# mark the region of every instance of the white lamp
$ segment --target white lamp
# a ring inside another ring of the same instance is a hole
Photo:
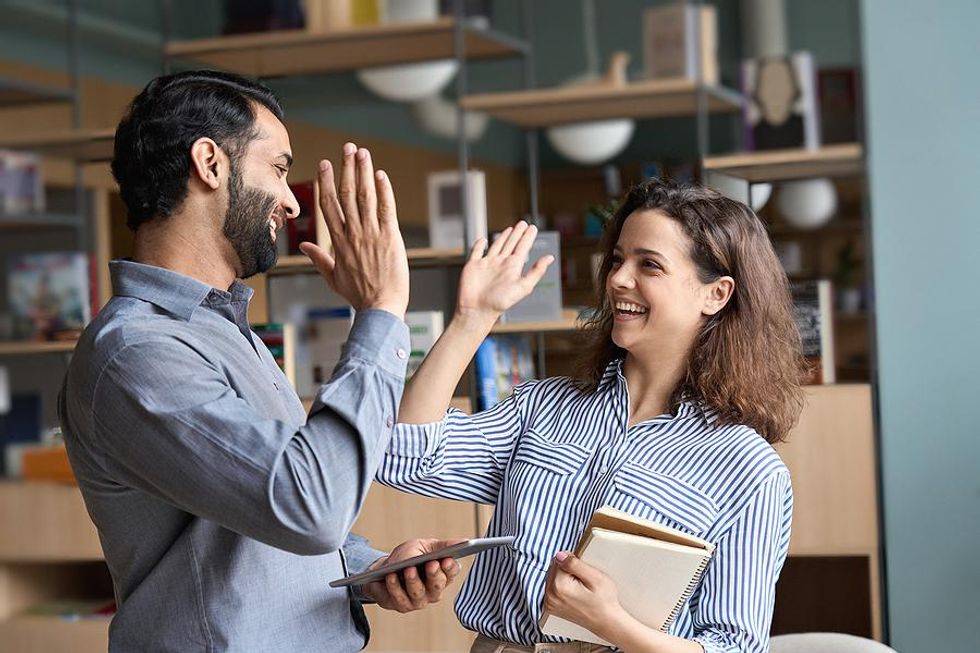
[[[440,137],[452,140],[458,138],[458,113],[456,104],[439,95],[432,95],[413,103],[411,109],[415,118],[423,129],[427,132]],[[466,142],[473,142],[482,137],[489,123],[489,115],[483,112],[467,111],[463,121],[463,137]]]
[[[369,68],[358,70],[356,76],[364,86],[384,99],[401,102],[412,102],[438,94],[457,72],[458,63],[454,58],[413,64],[406,64]],[[421,22],[435,20],[438,15],[438,0],[387,0],[381,4],[382,23]]]
[[[820,228],[831,219],[837,210],[838,200],[836,189],[831,180],[826,177],[788,182],[781,184],[777,199],[777,207],[787,223],[800,229],[810,230]]]
[[[570,124],[549,128],[546,133],[549,142],[562,156],[580,164],[597,164],[612,158],[626,147],[634,133],[635,123],[632,119],[616,119]]]

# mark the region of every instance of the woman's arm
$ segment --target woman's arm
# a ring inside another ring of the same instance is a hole
[[[541,278],[553,258],[549,256],[539,260],[522,276],[522,270],[538,230],[522,221],[504,231],[484,255],[485,240],[481,239],[474,244],[461,276],[456,312],[445,330],[406,387],[400,404],[398,422],[408,424],[424,424],[442,420],[458,383],[474,354],[501,314],[529,294]]]

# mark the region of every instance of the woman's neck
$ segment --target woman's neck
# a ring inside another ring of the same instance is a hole
[[[630,426],[663,414],[669,410],[671,398],[687,371],[687,352],[665,352],[658,355],[636,355],[628,352],[624,364],[624,373],[629,391],[630,402],[628,424]]]

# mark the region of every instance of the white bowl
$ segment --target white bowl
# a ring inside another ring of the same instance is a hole
[[[580,164],[597,164],[612,158],[624,149],[631,139],[636,123],[630,119],[609,120],[577,123],[552,127],[547,130],[547,138],[553,148],[566,158]]]
[[[457,72],[457,61],[452,59],[429,62],[369,68],[358,70],[356,74],[362,84],[376,94],[387,100],[402,102],[413,102],[438,94]]]

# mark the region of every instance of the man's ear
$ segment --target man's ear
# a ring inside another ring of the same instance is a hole
[[[714,315],[721,311],[727,304],[730,300],[734,292],[735,287],[735,283],[732,277],[728,276],[724,276],[705,286],[704,304],[702,310],[702,315]]]
[[[212,139],[204,137],[194,142],[191,147],[191,158],[192,164],[191,175],[213,190],[217,190],[221,184],[221,180],[226,174],[227,158],[219,146]]]

